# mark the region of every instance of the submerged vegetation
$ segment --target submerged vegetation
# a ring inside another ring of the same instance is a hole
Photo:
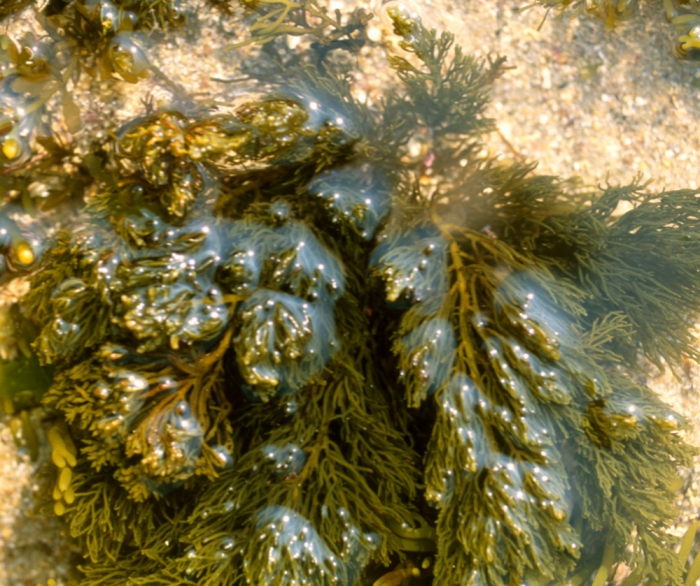
[[[4,158],[1,274],[5,290],[19,290],[1,309],[4,410],[25,413],[40,399],[52,460],[43,467],[43,508],[62,517],[86,555],[81,584],[86,586],[159,585],[484,585],[602,584],[613,567],[624,562],[632,572],[627,584],[683,584],[688,577],[668,534],[679,470],[695,453],[679,436],[687,423],[640,381],[640,355],[663,369],[698,355],[689,329],[700,308],[700,190],[648,194],[640,183],[588,192],[567,181],[535,175],[533,164],[506,165],[481,155],[480,136],[494,127],[484,114],[489,88],[503,68],[503,58],[480,62],[463,52],[450,33],[438,33],[398,6],[387,9],[401,50],[388,56],[396,79],[378,106],[355,98],[353,50],[365,43],[366,12],[331,15],[315,3],[263,0],[245,5],[253,14],[247,44],[262,45],[265,67],[244,66],[256,90],[226,106],[187,101],[148,109],[85,154],[38,126],[47,91],[65,92],[66,70],[51,64],[60,52],[41,49],[48,40],[4,38],[2,153]],[[180,18],[174,4],[122,2],[100,37],[88,26],[107,6],[76,1],[50,4],[44,19],[67,18],[55,43],[85,48],[64,58],[75,66],[128,81],[135,68],[103,61],[120,32],[141,27],[169,26]],[[285,34],[308,40],[295,52],[281,50]],[[67,126],[73,105],[62,103]]]

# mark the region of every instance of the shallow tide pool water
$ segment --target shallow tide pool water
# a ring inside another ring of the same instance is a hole
[[[696,323],[700,306],[700,198],[695,125],[699,115],[692,7],[673,3],[675,30],[659,4],[610,4],[614,28],[586,13],[578,18],[508,1],[418,3],[154,1],[54,0],[0,5],[0,457],[0,585],[46,585],[463,586],[692,584],[697,580],[698,424]]]

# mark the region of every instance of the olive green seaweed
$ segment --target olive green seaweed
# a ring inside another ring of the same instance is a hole
[[[451,34],[428,29],[397,5],[386,10],[401,41],[386,61],[396,75],[378,105],[354,98],[357,50],[366,45],[367,12],[331,12],[318,2],[242,1],[249,35],[230,44],[246,46],[245,83],[255,89],[232,104],[199,104],[165,81],[175,98],[81,149],[40,127],[49,92],[67,94],[81,70],[102,79],[140,80],[139,65],[114,59],[116,37],[176,27],[188,16],[173,2],[121,2],[106,27],[103,6],[79,0],[51,7],[42,17],[53,40],[0,41],[3,107],[12,109],[0,122],[3,206],[0,218],[0,280],[6,289],[29,283],[29,290],[0,310],[4,410],[23,414],[30,434],[29,408],[41,409],[52,459],[42,466],[39,507],[60,516],[84,553],[81,586],[223,585],[489,586],[602,584],[625,564],[632,573],[624,583],[684,585],[698,573],[695,561],[686,572],[695,525],[680,546],[670,534],[681,466],[689,466],[696,451],[681,438],[689,424],[638,380],[651,363],[661,369],[698,357],[691,329],[700,309],[700,190],[648,193],[645,183],[586,190],[574,181],[535,175],[535,164],[507,164],[482,155],[481,136],[495,127],[485,115],[489,88],[504,68],[504,58],[478,60],[464,53]],[[68,97],[61,104],[65,124],[78,133],[78,114]],[[60,48],[44,60],[26,58],[34,42]],[[296,52],[284,43],[287,34],[303,38]],[[222,18],[233,18],[234,7],[218,2]],[[26,98],[34,105],[22,116],[16,106]]]

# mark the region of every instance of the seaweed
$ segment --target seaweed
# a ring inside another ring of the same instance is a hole
[[[256,90],[230,107],[184,102],[153,108],[113,132],[87,154],[45,138],[54,155],[38,162],[14,149],[14,132],[32,119],[8,114],[1,234],[5,287],[29,286],[0,315],[8,324],[2,398],[25,413],[40,401],[52,458],[44,465],[40,507],[61,517],[86,554],[81,585],[418,585],[601,584],[620,563],[628,566],[636,583],[681,584],[692,576],[669,533],[679,469],[697,452],[681,438],[688,424],[639,380],[641,355],[661,368],[698,356],[690,328],[700,309],[700,239],[697,189],[649,194],[641,183],[590,190],[533,172],[534,164],[504,164],[482,155],[480,137],[494,126],[484,115],[489,88],[504,67],[504,58],[478,60],[464,53],[450,33],[431,30],[399,6],[386,10],[401,41],[388,59],[396,83],[377,106],[352,97],[353,60],[345,58],[362,40],[369,14],[334,15],[316,3],[259,2],[242,4],[253,13],[249,39],[277,59],[247,71]],[[26,59],[5,44],[13,70],[4,79],[62,89],[49,59]],[[76,2],[83,43],[99,56],[121,33],[104,26],[107,41],[88,30],[104,6]],[[52,195],[37,205],[29,186],[71,158],[75,172],[61,174]],[[143,28],[178,26],[179,12],[169,3],[154,3]],[[285,35],[303,35],[306,44],[296,52],[276,51]],[[434,181],[423,182],[427,156]],[[24,137],[29,148],[39,139],[31,130]]]

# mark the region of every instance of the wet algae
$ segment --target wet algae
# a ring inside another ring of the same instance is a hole
[[[480,136],[493,127],[483,112],[504,60],[478,61],[463,53],[450,34],[429,30],[399,5],[387,8],[403,52],[388,56],[397,81],[377,107],[352,97],[353,50],[365,43],[366,12],[332,15],[317,4],[270,0],[243,4],[253,12],[250,43],[261,44],[265,67],[243,67],[258,89],[234,104],[219,106],[175,99],[169,106],[153,107],[84,154],[39,127],[49,93],[64,92],[74,70],[139,83],[138,62],[107,59],[118,35],[170,25],[184,16],[174,3],[50,2],[47,19],[65,19],[52,41],[4,38],[0,141],[3,159],[2,278],[6,288],[30,285],[2,314],[4,410],[24,415],[25,442],[37,445],[26,412],[40,402],[52,458],[43,468],[43,507],[62,517],[85,553],[81,585],[490,585],[600,584],[623,561],[633,572],[625,584],[683,584],[687,575],[668,534],[679,470],[695,453],[680,437],[688,424],[641,383],[640,356],[663,368],[697,356],[690,328],[700,308],[700,192],[692,189],[649,195],[641,184],[589,191],[571,182],[534,174],[534,165],[508,165],[481,156]],[[63,99],[64,124],[79,129],[78,107]],[[308,41],[295,52],[281,50],[284,35],[300,35]],[[57,43],[61,51],[27,49],[33,43]],[[89,27],[112,9],[111,26]]]

